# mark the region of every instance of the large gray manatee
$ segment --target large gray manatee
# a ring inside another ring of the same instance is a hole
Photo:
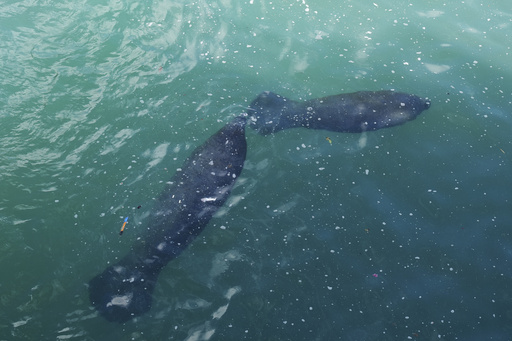
[[[177,257],[206,226],[214,214],[226,201],[237,179],[241,174],[246,156],[245,118],[237,117],[213,135],[195,150],[173,177],[159,198],[152,212],[145,235],[141,237],[128,254],[117,263],[108,267],[89,282],[89,295],[92,305],[108,320],[122,323],[148,311],[152,304],[152,295],[159,273],[168,262]]]
[[[359,133],[365,131],[371,131],[403,124],[408,121],[415,119],[421,112],[429,108],[430,101],[411,94],[392,91],[363,91],[352,93],[342,94],[309,100],[301,102],[291,100],[269,91],[260,94],[250,105],[248,114],[251,118],[250,126],[261,134],[266,135],[290,128],[303,127],[314,129],[321,129],[339,132]]]

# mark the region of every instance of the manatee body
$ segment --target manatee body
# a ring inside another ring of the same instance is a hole
[[[245,118],[237,117],[213,135],[202,145],[197,148],[173,177],[170,183],[159,198],[151,216],[146,234],[134,245],[129,253],[117,263],[108,267],[101,273],[92,279],[89,284],[89,295],[92,305],[109,321],[123,322],[147,312],[151,308],[153,291],[160,271],[168,262],[178,256],[206,226],[216,211],[225,203],[236,180],[241,174],[246,155]]]
[[[429,108],[430,101],[411,94],[391,91],[361,91],[353,93],[343,94],[314,99],[302,102],[294,101],[271,92],[262,92],[251,104],[247,113],[251,118],[250,126],[258,131],[261,135],[266,135],[290,128],[303,127],[314,129],[321,129],[339,132],[356,133],[366,131],[371,131],[398,125],[414,119],[423,111]]]

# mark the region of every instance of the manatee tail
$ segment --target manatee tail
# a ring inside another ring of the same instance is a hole
[[[257,130],[260,135],[268,135],[284,129],[295,127],[294,121],[289,118],[293,117],[296,106],[295,102],[275,93],[269,91],[265,91],[258,96],[250,105],[248,111],[248,115],[250,118],[250,125],[253,129]]]
[[[123,323],[133,318],[141,315],[150,310],[152,303],[152,295],[160,268],[159,266],[141,263],[134,266],[132,257],[126,256],[122,261],[115,265],[106,268],[103,272],[92,279],[89,283],[89,292],[90,300],[93,305],[102,316],[109,321],[114,322]]]

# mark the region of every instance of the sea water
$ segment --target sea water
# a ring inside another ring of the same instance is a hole
[[[512,173],[511,58],[512,12],[509,1],[328,1],[229,1],[3,1],[0,7],[0,318],[0,340],[508,340],[512,334]],[[191,152],[234,116],[243,113],[260,91],[271,90],[296,101],[361,90],[395,89],[431,99],[431,108],[415,120],[398,127],[358,135],[297,128],[264,137],[247,128],[248,154],[245,168],[229,200],[199,237],[159,275],[152,311],[126,324],[107,323],[89,304],[87,281],[128,252],[133,241],[144,235],[147,218],[161,190]],[[123,236],[117,234],[126,216],[129,220]]]

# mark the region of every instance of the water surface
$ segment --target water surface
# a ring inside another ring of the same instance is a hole
[[[509,1],[430,3],[415,1],[342,1],[243,2],[221,1],[69,2],[4,1],[0,11],[0,133],[0,307],[0,340],[507,340],[512,333],[512,247],[511,96],[510,46],[512,18]],[[248,151],[246,166],[230,200],[204,232],[179,258],[171,262],[161,274],[154,296],[154,306],[148,314],[123,325],[106,322],[89,306],[87,281],[128,251],[132,242],[147,228],[145,221],[159,192],[189,154],[233,116],[242,113],[259,92],[269,90],[297,100],[363,90],[394,89],[430,98],[433,106],[416,120],[399,127],[363,134],[345,134],[293,128],[265,138],[247,129]],[[131,217],[122,238],[117,234],[125,216]]]

